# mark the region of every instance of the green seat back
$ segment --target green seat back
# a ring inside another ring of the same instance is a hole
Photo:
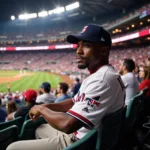
[[[23,122],[23,118],[22,117],[18,117],[14,119],[9,121],[0,123],[0,130],[4,129],[10,126],[15,125],[18,127],[18,131],[20,132]]]
[[[77,141],[70,146],[64,149],[65,150],[96,150],[96,146],[97,134],[98,133],[96,129],[92,129],[90,132],[81,139]]]
[[[142,99],[143,102],[146,98],[146,95],[149,89],[147,88],[149,87],[146,87],[142,90],[140,91],[143,92]]]
[[[124,126],[123,130],[126,132],[126,131],[129,132],[131,131],[129,130],[132,130],[138,118],[138,114],[140,110],[141,106],[141,102],[142,94],[143,94],[141,91],[140,93],[132,98],[127,108],[125,117]]]
[[[24,121],[26,121],[30,119],[29,114],[26,114]]]
[[[23,126],[22,127],[21,132],[19,136],[19,140],[24,140],[35,139],[35,131],[39,125],[40,126],[42,124],[46,123],[46,122],[43,117],[39,117],[36,121],[33,121],[30,119],[24,122]]]
[[[16,125],[12,125],[14,126],[11,126],[2,130],[0,130],[0,150],[6,150],[6,149],[8,146],[9,145],[13,142],[17,141],[18,137],[18,129]]]
[[[101,132],[99,132],[97,140],[97,150],[114,150],[114,148],[117,144],[119,137],[121,128],[124,118],[126,108],[121,108],[121,109],[104,117],[104,119],[102,121],[101,130],[100,128]]]

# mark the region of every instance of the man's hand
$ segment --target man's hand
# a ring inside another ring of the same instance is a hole
[[[29,115],[32,120],[35,120],[42,114],[40,113],[41,109],[46,108],[44,106],[40,105],[36,105],[34,106],[33,106],[29,112]]]

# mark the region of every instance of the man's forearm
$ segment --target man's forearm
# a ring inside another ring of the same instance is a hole
[[[83,126],[83,123],[80,121],[67,114],[66,113],[53,111],[45,107],[42,108],[42,106],[39,110],[40,113],[49,124],[56,129],[66,133],[68,134],[72,133],[76,131]]]
[[[66,100],[58,103],[42,104],[44,106],[54,111],[61,112],[67,112],[71,107],[72,109],[72,107],[74,104],[71,98],[70,100]]]

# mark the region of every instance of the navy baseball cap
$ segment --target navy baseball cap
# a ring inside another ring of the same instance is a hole
[[[39,87],[41,88],[48,89],[52,88],[51,87],[50,83],[46,82],[43,82],[41,86]]]
[[[108,46],[112,46],[110,45],[112,44],[111,37],[108,31],[107,31],[102,27],[98,25],[92,24],[88,24],[90,25],[85,26],[81,32],[80,34],[69,35],[67,36],[67,40],[69,43],[76,44],[81,40],[96,43],[101,43]]]

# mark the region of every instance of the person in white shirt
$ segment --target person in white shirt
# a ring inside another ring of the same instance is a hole
[[[80,69],[84,69],[88,68],[90,75],[83,82],[78,92],[72,99],[66,100],[62,102],[51,104],[46,104],[34,106],[30,111],[30,116],[32,120],[36,120],[40,116],[42,115],[48,123],[40,126],[36,132],[36,137],[42,139],[35,140],[21,141],[11,144],[6,150],[14,150],[18,149],[25,150],[27,145],[28,149],[45,150],[58,150],[63,149],[85,136],[92,128],[100,129],[102,123],[102,119],[107,115],[115,112],[123,108],[124,104],[125,91],[121,81],[120,75],[114,71],[114,69],[108,64],[109,53],[111,46],[111,38],[109,33],[104,29],[101,26],[90,24],[83,28],[82,32],[78,35],[69,35],[66,40],[71,43],[77,44],[77,52],[76,50],[78,67]]]
[[[41,86],[40,87],[41,89],[40,90],[42,94],[37,97],[36,102],[37,103],[54,103],[54,102],[56,98],[51,92],[50,94],[51,88],[51,87],[50,83],[46,82],[43,82]]]
[[[124,59],[124,60],[121,65],[120,69],[120,73],[123,75],[121,77],[124,84],[126,93],[125,104],[128,105],[129,105],[131,98],[137,94],[138,94],[138,82],[137,78],[134,73],[135,65],[134,61],[131,59]]]

